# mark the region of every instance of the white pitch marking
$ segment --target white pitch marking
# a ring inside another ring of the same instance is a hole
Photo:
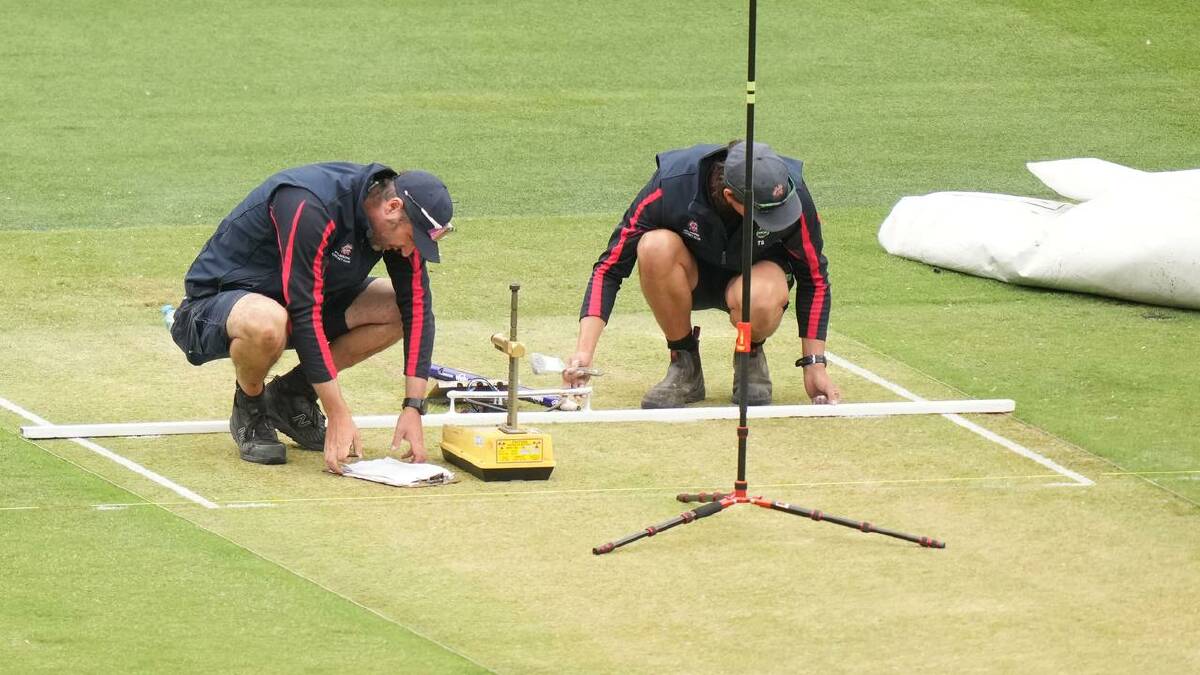
[[[1091,486],[1095,484],[1092,480],[1078,473],[1068,469],[1048,458],[1017,443],[984,428],[956,414],[943,414],[942,416],[955,424],[998,444],[1019,455],[1031,460],[1072,480],[1071,486]],[[827,351],[826,356],[828,360],[836,365],[889,390],[911,401],[923,401],[927,400],[900,386],[891,382],[874,373],[833,354]]]
[[[246,503],[234,503],[226,504],[226,508],[272,508],[276,506],[276,504],[268,503]]]
[[[164,487],[189,500],[209,509],[218,509],[218,505],[155,472],[150,470],[91,441],[83,438],[71,438],[70,440]],[[39,425],[51,425],[48,421],[4,398],[0,398],[0,406]]]

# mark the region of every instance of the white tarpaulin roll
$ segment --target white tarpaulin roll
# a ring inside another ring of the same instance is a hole
[[[1057,193],[1083,203],[1073,204],[1032,198],[983,193],[944,192],[901,199],[880,227],[879,242],[889,253],[941,267],[1008,282],[1104,295],[1154,304],[1200,309],[1200,170],[1151,173],[1096,159],[1084,158],[1026,164],[1031,172]]]

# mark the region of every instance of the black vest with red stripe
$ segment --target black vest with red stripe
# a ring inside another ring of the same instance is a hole
[[[376,163],[366,165],[342,162],[331,162],[290,168],[273,175],[252,191],[221,223],[194,261],[185,278],[185,293],[189,298],[205,297],[225,290],[242,289],[264,294],[282,301],[281,258],[274,225],[269,210],[271,196],[282,186],[297,186],[312,192],[322,203],[337,229],[330,246],[333,251],[349,243],[359,252],[355,267],[365,267],[367,273],[382,256],[371,250],[367,242],[368,222],[362,206],[370,178],[378,174],[396,174],[390,167]],[[359,276],[356,269],[350,276]]]

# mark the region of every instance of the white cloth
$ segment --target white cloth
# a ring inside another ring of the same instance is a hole
[[[361,461],[343,466],[344,475],[364,480],[400,487],[418,487],[447,484],[454,481],[454,474],[443,467],[425,463],[406,463],[390,457],[378,459]]]
[[[1028,163],[1027,168],[1049,187],[1067,198],[1082,200],[1080,204],[985,193],[946,192],[900,199],[879,229],[879,242],[889,253],[954,270],[1014,283],[1084,292],[1161,305],[1200,309],[1200,170],[1150,173],[1093,158]]]

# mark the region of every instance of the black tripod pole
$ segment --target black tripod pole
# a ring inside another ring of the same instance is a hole
[[[746,465],[749,430],[748,425],[748,388],[746,383],[752,340],[750,316],[751,298],[751,274],[753,259],[755,197],[753,187],[754,145],[754,114],[756,83],[755,77],[757,5],[756,0],[749,0],[747,77],[746,88],[746,122],[744,191],[742,198],[744,209],[743,217],[741,263],[742,281],[741,318],[737,325],[737,337],[735,348],[737,355],[737,379],[741,384],[739,395],[739,425],[737,429],[738,445],[737,475],[734,488],[734,497],[744,499],[748,485],[746,479]]]

